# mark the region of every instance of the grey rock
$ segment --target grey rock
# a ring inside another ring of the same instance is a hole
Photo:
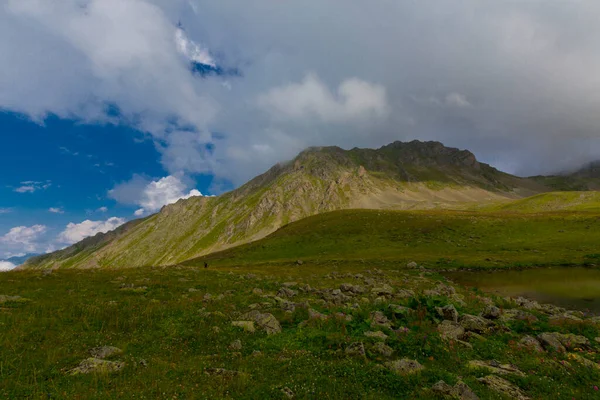
[[[124,352],[120,349],[116,347],[110,346],[100,346],[102,347],[91,348],[89,352],[92,357],[98,359],[103,359],[111,357],[115,355],[118,355],[123,353]]]
[[[436,312],[437,312],[439,316],[445,320],[453,321],[454,322],[458,322],[458,319],[459,315],[454,305],[450,304],[442,307],[436,307]]]
[[[371,322],[371,326],[374,327],[384,327],[390,329],[391,329],[391,323],[387,317],[380,311],[375,311],[370,313],[369,319]]]
[[[242,328],[244,331],[252,333],[256,330],[254,325],[254,321],[233,321],[232,320],[231,325],[237,327]]]
[[[531,336],[527,335],[522,338],[519,342],[519,346],[533,351],[539,353],[545,352],[539,341],[535,338]]]
[[[125,366],[124,362],[113,361],[109,361],[101,359],[95,358],[89,358],[82,361],[79,366],[73,369],[69,373],[73,375],[95,373],[103,373],[101,374],[109,373],[118,372]]]
[[[492,305],[488,305],[484,310],[481,316],[487,319],[492,319],[494,320],[500,318],[501,314],[501,310],[497,307]]]
[[[465,334],[465,330],[463,326],[453,321],[446,320],[438,325],[437,329],[442,339],[449,340],[458,340],[462,339]]]
[[[466,331],[470,331],[480,333],[484,333],[488,331],[489,322],[483,318],[478,316],[468,314],[464,314],[460,319],[460,324]]]
[[[391,357],[394,352],[394,350],[393,349],[382,342],[376,342],[372,347],[372,351],[385,357]]]
[[[367,331],[363,334],[368,337],[377,339],[385,341],[388,337],[389,336],[380,331]]]
[[[286,287],[282,287],[277,293],[277,296],[284,298],[291,298],[297,295],[297,292],[293,290]]]
[[[238,351],[242,349],[242,344],[241,340],[237,339],[230,343],[229,348],[229,349]]]
[[[467,364],[471,368],[478,368],[485,369],[492,373],[499,375],[514,375],[523,377],[526,375],[519,370],[516,366],[508,364],[501,364],[495,360],[489,361],[472,360]]]
[[[353,343],[352,343],[346,348],[345,353],[349,356],[360,357],[364,357],[365,355],[365,351],[364,344],[361,342],[355,342]]]
[[[384,365],[393,372],[394,372],[400,375],[408,375],[417,373],[421,372],[424,368],[418,361],[408,359],[404,359],[398,360],[385,363]]]
[[[478,379],[479,382],[487,386],[491,389],[508,397],[512,399],[519,400],[530,400],[521,390],[521,389],[509,382],[504,379],[494,375],[489,375]]]

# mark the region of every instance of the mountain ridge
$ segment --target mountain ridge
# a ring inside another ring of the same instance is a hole
[[[240,187],[217,197],[194,197],[165,206],[158,213],[141,220],[134,220],[111,232],[89,238],[61,251],[30,259],[22,268],[81,268],[171,265],[212,252],[225,249],[262,238],[288,223],[323,212],[345,209],[413,209],[452,208],[464,203],[496,201],[521,198],[551,190],[536,180],[509,175],[479,161],[471,151],[447,147],[439,142],[401,142],[397,141],[377,149],[359,149],[344,150],[336,146],[307,148],[292,160],[277,164]]]

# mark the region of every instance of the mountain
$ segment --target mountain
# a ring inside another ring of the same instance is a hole
[[[39,255],[40,254],[34,253],[30,253],[22,256],[17,256],[9,258],[2,261],[6,261],[11,263],[15,265],[20,265],[27,261],[28,259]]]
[[[565,172],[560,174],[548,176],[539,176],[531,177],[531,179],[541,184],[552,188],[556,190],[567,191],[572,190],[577,191],[596,190],[600,190],[600,160],[598,161],[592,162],[573,172]]]
[[[170,265],[213,252],[262,238],[284,225],[303,218],[328,211],[344,209],[411,209],[454,208],[467,203],[516,199],[547,191],[548,187],[533,180],[509,175],[478,161],[471,152],[447,147],[438,142],[413,141],[408,143],[396,142],[378,149],[360,149],[344,150],[338,147],[308,148],[291,161],[279,164],[235,190],[216,197],[195,197],[166,206],[158,213],[144,219],[132,221],[111,232],[94,236],[63,250],[29,259],[22,268],[76,267],[80,268]]]

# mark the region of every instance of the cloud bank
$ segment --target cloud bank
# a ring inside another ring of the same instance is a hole
[[[482,160],[525,174],[549,172],[575,166],[598,156],[600,150],[597,111],[600,107],[600,30],[595,17],[600,14],[600,2],[588,0],[574,2],[466,0],[443,3],[431,0],[395,2],[346,0],[343,4],[313,0],[294,3],[269,0],[217,2],[206,0],[67,0],[56,3],[39,0],[7,0],[0,10],[0,52],[9,62],[0,62],[0,109],[22,113],[41,123],[48,114],[90,122],[125,123],[148,134],[161,154],[161,163],[172,177],[208,173],[238,184],[308,146],[331,145],[377,147],[393,140],[430,139],[473,150]],[[189,65],[193,62],[240,69],[240,76],[196,76]]]
[[[5,261],[0,261],[0,272],[4,272],[9,271],[17,267],[16,266],[16,265],[12,263]]]
[[[88,237],[96,235],[98,233],[105,233],[115,229],[126,222],[126,220],[122,218],[112,217],[104,221],[98,221],[86,220],[80,223],[70,223],[66,226],[65,230],[58,235],[57,240],[59,243],[71,245],[78,242]]]

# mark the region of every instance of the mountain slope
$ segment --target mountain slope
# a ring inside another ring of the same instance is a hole
[[[277,165],[238,189],[217,197],[194,197],[165,207],[158,213],[143,220],[133,221],[110,233],[97,235],[61,251],[31,259],[21,268],[77,267],[82,268],[169,265],[212,252],[262,238],[285,224],[316,214],[334,210],[356,208],[385,209],[409,209],[452,208],[466,202],[496,201],[508,198],[519,198],[546,191],[546,187],[531,180],[515,177],[478,162],[472,153],[444,146],[440,143],[415,141],[408,143],[396,142],[378,149],[354,149],[346,151],[337,147],[311,148],[301,153],[291,162]]]
[[[566,191],[575,191],[600,190],[600,161],[599,161],[589,163],[575,172],[565,173],[557,175],[547,176],[539,176],[531,177],[532,180],[557,190]]]

